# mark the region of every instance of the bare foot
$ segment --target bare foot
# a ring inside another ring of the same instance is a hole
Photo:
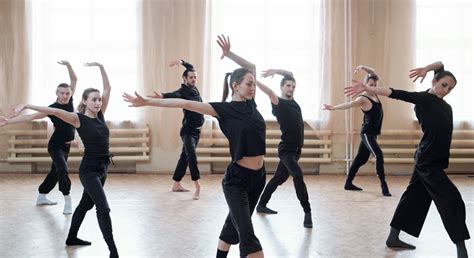
[[[200,187],[199,182],[198,184],[196,180],[195,187],[196,187],[195,190],[193,197],[194,200],[196,200],[200,199]]]
[[[181,182],[175,182],[172,188],[172,191],[175,192],[188,192],[191,191],[183,187],[180,183]]]

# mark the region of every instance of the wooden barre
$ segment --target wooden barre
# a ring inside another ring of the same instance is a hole
[[[386,148],[382,148],[382,152],[385,154],[414,154],[416,150],[415,148],[411,149],[402,149]],[[464,149],[460,149],[452,148],[450,151],[451,154],[474,154],[474,148],[472,149],[467,149],[469,148]]]
[[[48,131],[43,129],[39,130],[31,129],[29,130],[8,130],[7,133],[8,135],[25,136],[42,135],[46,136]],[[110,134],[113,135],[134,134],[140,134],[149,133],[149,128],[139,128],[135,129],[109,129]]]
[[[19,139],[11,140],[11,139],[6,141],[10,144],[23,145],[47,145],[49,140],[47,139]],[[148,143],[149,139],[150,138],[146,138],[140,137],[142,138],[109,138],[109,142],[110,144],[121,143]]]
[[[29,163],[38,162],[36,163],[50,162],[52,161],[50,157],[8,157],[6,162],[17,163]],[[114,156],[113,159],[114,162],[119,161],[149,161],[151,157],[147,156]],[[81,157],[73,156],[75,157],[70,157],[68,158],[68,162],[77,162],[82,160],[82,157]]]
[[[420,141],[419,139],[378,139],[377,141],[379,145],[418,145]],[[460,146],[458,145],[474,146],[474,140],[464,139],[453,139],[451,143],[451,146]]]
[[[413,164],[414,162],[414,158],[384,158],[384,163],[389,163],[393,164],[394,163]],[[450,158],[449,161],[450,163],[459,164],[469,164],[474,163],[474,158]],[[374,160],[372,157],[371,162],[375,162],[375,158]]]
[[[329,136],[333,133],[329,130],[304,130],[304,135],[307,136]],[[269,129],[271,130],[266,130],[266,135],[269,136],[278,136],[282,135],[280,130]],[[220,129],[216,128],[213,128],[212,131],[213,136],[218,136],[223,134]],[[205,136],[209,136],[211,130],[202,130],[201,134]]]
[[[221,162],[225,162],[227,163],[231,161],[231,157],[198,157],[198,162],[203,163]],[[300,158],[299,163],[330,163],[332,159],[328,158]],[[277,157],[265,157],[264,160],[269,163],[276,163],[280,161],[281,160]]]
[[[421,130],[382,130],[381,132],[381,136],[421,136],[422,132]],[[453,130],[453,136],[474,136],[474,130]]]
[[[47,148],[46,147],[42,147],[40,148],[9,148],[8,151],[9,153],[28,154],[47,154],[48,152]],[[151,148],[147,147],[110,147],[109,150],[112,153],[120,153],[145,152],[149,152]],[[71,147],[70,152],[71,153],[81,153],[80,149],[76,147]]]
[[[212,144],[217,145],[228,145],[228,140],[224,138],[221,138],[217,139],[202,139],[199,141],[199,145],[208,145]],[[311,139],[309,140],[305,140],[304,143],[306,145],[327,145],[331,144],[331,140],[315,140]],[[280,139],[267,139],[265,144],[278,144],[280,143]]]
[[[226,148],[218,148],[208,147],[198,147],[195,152],[202,154],[206,153],[213,154],[228,154],[230,149]],[[320,149],[302,148],[302,154],[329,154],[331,153],[331,149]],[[267,154],[273,154],[278,153],[278,149],[276,148],[267,148],[266,151]]]

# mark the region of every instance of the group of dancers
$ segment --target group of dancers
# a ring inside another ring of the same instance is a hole
[[[303,227],[313,228],[309,198],[302,171],[298,163],[304,141],[304,125],[300,107],[293,97],[296,86],[296,80],[290,71],[275,69],[263,70],[262,77],[281,75],[280,95],[256,79],[256,65],[231,51],[230,39],[222,35],[216,40],[222,51],[221,59],[227,57],[242,67],[225,74],[222,101],[204,103],[196,86],[197,73],[191,64],[183,60],[171,61],[170,66],[184,65],[181,88],[169,93],[155,92],[145,97],[136,92],[132,94],[123,93],[122,98],[132,107],[152,106],[168,108],[182,108],[184,114],[180,135],[184,145],[174,173],[172,191],[178,192],[187,191],[180,183],[188,166],[195,186],[194,199],[200,199],[199,169],[197,165],[196,148],[204,120],[203,115],[210,115],[216,118],[223,133],[228,140],[231,159],[222,181],[222,187],[229,211],[218,240],[216,257],[226,257],[232,245],[239,244],[241,257],[264,257],[262,246],[254,231],[251,217],[255,209],[261,213],[274,214],[278,212],[266,206],[278,186],[292,176],[297,197],[304,211]],[[359,150],[349,170],[344,189],[360,191],[360,187],[353,184],[353,180],[358,170],[372,154],[376,160],[376,171],[381,184],[382,196],[391,196],[385,177],[382,151],[377,143],[383,118],[383,109],[378,96],[385,96],[415,104],[415,112],[424,134],[416,151],[414,170],[409,185],[403,194],[390,224],[391,229],[385,245],[392,248],[411,249],[416,247],[398,239],[400,230],[418,238],[433,199],[445,228],[456,247],[458,257],[468,257],[464,241],[470,238],[466,223],[465,205],[458,190],[443,171],[448,165],[453,126],[452,110],[449,104],[442,99],[456,86],[456,77],[445,69],[440,61],[423,67],[411,70],[409,76],[414,82],[420,77],[422,81],[430,71],[434,71],[431,88],[422,92],[410,92],[377,86],[379,78],[374,69],[364,66],[355,67],[355,72],[366,71],[364,82],[355,81],[343,91],[348,96],[357,96],[354,101],[333,106],[325,103],[324,109],[329,111],[360,107],[364,115]],[[111,88],[104,66],[99,63],[86,63],[100,68],[103,84],[102,95],[98,89],[90,88],[84,90],[78,109],[74,112],[73,97],[78,80],[69,62],[60,60],[59,64],[67,66],[71,80],[70,84],[62,83],[56,89],[57,101],[48,107],[25,104],[18,104],[10,116],[0,116],[0,126],[49,117],[53,122],[55,130],[48,144],[48,151],[53,161],[50,171],[38,190],[37,205],[55,205],[46,196],[58,183],[65,200],[63,214],[72,214],[72,206],[70,194],[71,181],[68,176],[67,161],[71,143],[76,129],[84,144],[84,154],[79,167],[79,177],[84,189],[81,199],[73,214],[66,245],[90,245],[90,242],[78,238],[78,231],[87,211],[96,206],[98,222],[111,257],[119,257],[113,236],[109,205],[103,188],[111,158],[109,150],[109,131],[104,116],[109,100]],[[264,162],[266,124],[255,103],[255,95],[257,88],[267,95],[271,103],[273,115],[277,118],[282,134],[278,150],[280,161],[274,175],[266,185],[266,174]],[[25,108],[38,112],[30,115],[20,115]],[[231,101],[226,102],[230,92]]]

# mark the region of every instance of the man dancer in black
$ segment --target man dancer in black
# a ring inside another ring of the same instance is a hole
[[[187,167],[189,166],[191,177],[195,184],[195,192],[192,198],[196,200],[200,198],[200,183],[199,185],[200,173],[197,164],[196,149],[200,136],[200,130],[204,122],[204,118],[203,115],[189,110],[183,109],[184,116],[182,122],[182,127],[180,131],[180,135],[183,142],[182,152],[179,159],[173,176],[174,184],[172,188],[172,192],[185,192],[190,191],[183,187],[180,183],[185,174]],[[196,86],[197,78],[197,74],[192,64],[188,63],[183,60],[177,60],[170,62],[170,67],[182,65],[187,69],[182,73],[183,82],[178,90],[168,93],[160,93],[154,92],[153,98],[179,98],[189,100],[202,102],[201,96]]]
[[[292,176],[296,193],[305,214],[303,226],[307,228],[312,228],[312,224],[311,209],[306,186],[303,179],[303,174],[298,162],[301,154],[301,150],[304,140],[304,124],[300,107],[293,98],[296,82],[291,72],[277,69],[271,69],[263,72],[262,77],[274,76],[276,73],[284,77],[280,82],[281,97],[278,97],[270,88],[259,82],[256,83],[258,87],[269,96],[272,104],[272,112],[277,119],[282,133],[281,140],[278,148],[278,152],[280,160],[276,172],[265,188],[257,206],[257,212],[271,214],[276,214],[277,212],[267,207],[266,206],[276,188],[287,180],[290,174]]]

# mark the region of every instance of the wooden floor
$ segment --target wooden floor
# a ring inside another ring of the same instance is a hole
[[[342,189],[344,176],[305,176],[312,206],[314,229],[307,229],[302,226],[303,212],[295,195],[292,182],[288,181],[277,189],[268,206],[279,211],[278,215],[253,215],[254,227],[267,257],[455,257],[456,250],[445,231],[434,205],[432,205],[421,235],[418,240],[402,232],[401,238],[418,247],[412,251],[395,251],[385,247],[384,242],[389,230],[389,224],[397,203],[409,180],[408,176],[392,176],[387,178],[393,197],[382,197],[379,190],[377,178],[373,176],[357,176],[355,183],[365,189],[361,192],[349,192]],[[110,205],[114,234],[121,257],[215,257],[217,238],[228,210],[222,192],[220,182],[223,175],[207,175],[202,178],[202,199],[192,201],[192,193],[174,193],[170,191],[171,181],[170,176],[145,174],[146,175],[111,174],[106,184],[106,191]],[[63,199],[57,188],[49,195],[51,199],[59,201],[58,205],[37,207],[35,203],[37,188],[45,175],[29,174],[0,174],[0,257],[107,257],[108,251],[99,229],[94,210],[88,213],[78,236],[93,243],[87,247],[65,247],[64,241],[68,231],[71,216],[62,215]],[[468,226],[474,236],[474,178],[466,176],[451,176],[461,193],[466,204]],[[72,196],[74,205],[78,203],[82,190],[77,174],[72,174]],[[474,255],[473,241],[469,239],[466,243],[470,255]],[[238,257],[238,249],[235,245],[231,250],[229,257]],[[184,186],[192,186],[187,175]]]

